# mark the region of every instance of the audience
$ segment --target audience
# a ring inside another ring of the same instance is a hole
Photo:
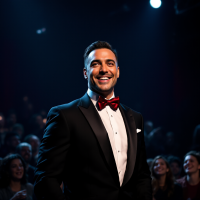
[[[26,163],[26,169],[28,177],[28,182],[34,184],[34,173],[35,167],[31,166],[30,163],[32,156],[32,148],[30,144],[23,142],[18,145],[16,149],[16,153],[17,153],[22,156],[22,157]]]
[[[191,150],[199,151],[200,153],[200,124],[196,126],[193,134],[193,142]]]
[[[183,189],[184,200],[189,200],[187,199],[194,200],[200,200],[200,154],[195,151],[189,151],[184,157],[184,162],[183,167],[186,174],[187,175],[182,178],[177,180],[178,183],[180,183]]]
[[[0,147],[4,144],[4,140],[5,138],[7,129],[5,127],[5,118],[3,114],[1,112],[0,114]]]
[[[0,152],[0,157],[4,157],[9,154],[15,153],[16,148],[19,143],[20,143],[20,139],[18,133],[14,132],[7,132],[4,140],[4,145],[1,147]]]
[[[16,124],[17,120],[17,116],[15,111],[14,110],[10,110],[8,113],[7,120],[7,127],[9,131],[12,131],[13,130],[13,126]]]
[[[150,132],[149,137],[149,143],[147,147],[146,146],[147,150],[147,156],[148,158],[152,158],[153,156],[153,158],[158,155],[164,155],[166,153],[165,148],[165,140],[166,132],[163,128],[159,127],[157,128],[156,128],[152,131]]]
[[[25,163],[23,159],[20,155],[16,154],[10,154],[3,159],[0,169],[0,199],[3,200],[19,200],[21,199],[32,200],[33,192],[33,186],[32,184],[27,182],[26,175],[26,167]]]
[[[181,160],[179,160],[181,159],[175,156],[170,156],[169,155],[168,160],[173,176],[174,176],[176,180],[177,179],[181,178],[182,164]]]
[[[156,157],[155,157],[152,163],[151,170],[152,177],[153,197],[154,200],[181,200],[183,199],[183,195],[181,186],[176,183],[175,183],[173,175],[168,162],[167,161],[163,156],[158,156]]]
[[[39,114],[34,114],[36,115],[33,115],[30,121],[29,126],[31,130],[29,131],[31,135],[32,134],[35,135],[41,140],[43,136],[44,127],[45,125],[43,121],[43,117]]]
[[[175,136],[174,132],[170,132],[172,131],[168,132],[167,131],[165,138],[165,150],[167,155],[178,155],[179,153],[180,146],[179,143],[175,142]]]
[[[32,158],[30,162],[31,165],[35,167],[37,162],[39,150],[40,143],[40,139],[35,135],[29,134],[31,135],[27,135],[24,139],[24,143],[25,142],[31,145],[32,149]]]
[[[43,136],[44,127],[46,122],[46,111],[42,109],[38,114],[31,115],[34,112],[32,104],[24,96],[24,101],[25,105],[24,110],[19,117],[19,123],[17,123],[17,114],[12,110],[8,111],[7,119],[0,111],[0,200],[16,200],[26,198],[28,200],[35,199],[33,192],[34,172],[38,157],[40,142]],[[200,200],[200,155],[196,152],[200,150],[200,125],[196,126],[193,135],[193,141],[191,149],[195,151],[188,152],[184,157],[184,162],[183,167],[186,175],[182,177],[182,163],[180,156],[184,155],[184,147],[181,153],[179,150],[181,144],[175,142],[175,134],[172,132],[166,132],[166,130],[160,127],[154,128],[152,121],[146,121],[144,124],[144,133],[147,156],[147,162],[152,174],[153,200]],[[60,187],[63,189],[63,182]],[[23,143],[19,142],[23,139]]]
[[[13,131],[17,133],[18,133],[18,134],[20,138],[20,141],[23,137],[24,133],[24,128],[22,124],[16,123],[17,124],[13,125]]]

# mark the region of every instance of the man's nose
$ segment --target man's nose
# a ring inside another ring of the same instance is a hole
[[[107,72],[107,67],[106,63],[102,63],[100,70],[102,72]]]

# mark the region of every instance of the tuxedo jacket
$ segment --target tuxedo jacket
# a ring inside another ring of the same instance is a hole
[[[136,112],[122,104],[119,106],[126,128],[128,148],[127,153],[127,164],[123,182],[120,186],[117,168],[109,139],[108,134],[98,113],[87,93],[83,97],[70,103],[54,107],[48,112],[47,121],[39,152],[39,156],[35,172],[35,176],[34,191],[38,199],[71,200],[152,200],[152,194],[150,173],[146,160],[143,125],[143,119],[140,113]],[[61,189],[60,185],[63,180],[64,186],[64,194]],[[138,134],[135,129],[142,129]]]

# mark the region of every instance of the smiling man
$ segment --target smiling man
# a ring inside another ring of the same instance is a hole
[[[146,161],[146,156],[144,140],[143,119],[141,114],[120,103],[119,97],[115,97],[114,88],[120,73],[118,64],[118,60],[116,52],[109,43],[101,41],[96,41],[86,48],[84,56],[84,67],[83,71],[84,77],[88,82],[88,91],[83,97],[70,103],[54,107],[49,112],[43,138],[41,143],[38,161],[35,173],[35,193],[38,199],[77,200],[152,200],[151,180],[150,175],[149,168]],[[60,187],[62,180],[64,184],[64,195]]]

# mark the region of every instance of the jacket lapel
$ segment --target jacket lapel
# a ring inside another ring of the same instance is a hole
[[[124,120],[125,125],[127,134],[128,145],[127,160],[126,170],[125,172],[124,179],[122,185],[122,187],[126,184],[131,177],[133,173],[136,159],[137,143],[137,135],[136,130],[135,121],[133,117],[131,109],[129,109],[125,108],[121,103],[119,107],[119,108],[121,112],[122,116]]]
[[[114,178],[119,184],[119,179],[116,165],[112,149],[107,132],[99,115],[89,97],[86,92],[86,94],[80,99],[79,108],[86,118],[90,125],[98,141],[105,158],[106,161],[110,169],[110,171]]]

